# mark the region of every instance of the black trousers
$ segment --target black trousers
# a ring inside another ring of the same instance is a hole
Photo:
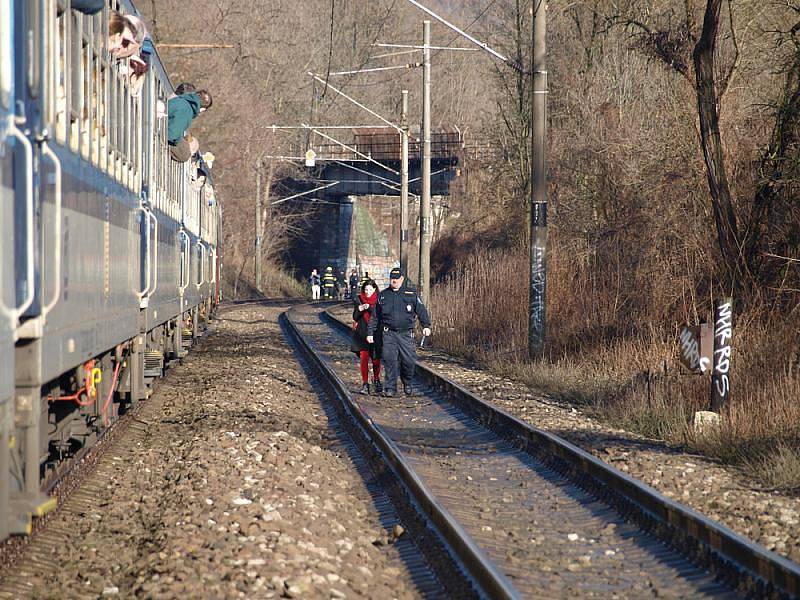
[[[412,332],[383,331],[382,361],[385,370],[384,383],[384,390],[397,392],[397,378],[399,374],[403,384],[411,384],[413,379],[415,367],[417,359],[415,341]]]

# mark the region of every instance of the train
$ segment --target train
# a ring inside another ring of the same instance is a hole
[[[118,60],[108,51],[108,22],[113,10],[123,15],[139,15],[131,0],[107,0],[99,13],[91,15],[71,7],[71,0],[0,0],[0,539],[30,532],[35,519],[53,509],[56,501],[43,491],[71,459],[85,451],[122,415],[150,396],[154,381],[200,337],[220,300],[220,246],[222,214],[209,167],[202,159],[179,164],[169,158],[166,105],[175,88],[153,43],[143,45],[141,58],[149,65],[141,89],[132,90],[127,59]]]

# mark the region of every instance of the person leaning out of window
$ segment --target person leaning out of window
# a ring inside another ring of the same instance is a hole
[[[193,148],[193,138],[187,136],[186,132],[195,118],[212,106],[212,99],[210,93],[204,89],[192,92],[173,97],[168,102],[168,141],[171,158],[178,162],[187,162],[197,148]]]

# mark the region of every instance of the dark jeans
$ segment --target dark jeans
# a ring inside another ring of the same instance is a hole
[[[411,385],[417,359],[415,341],[412,332],[383,331],[382,360],[385,378],[383,390],[397,392],[397,381],[398,373],[404,385]]]

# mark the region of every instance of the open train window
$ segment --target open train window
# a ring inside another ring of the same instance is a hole
[[[25,46],[27,50],[28,63],[27,66],[27,80],[29,95],[34,98],[38,98],[39,94],[40,77],[41,69],[41,37],[42,33],[41,22],[40,3],[31,1],[26,3],[26,35]]]
[[[92,31],[92,18],[85,16],[81,16],[80,44],[82,67],[82,96],[83,102],[80,113],[81,155],[88,161],[91,157],[91,137],[93,129],[91,119],[92,115],[93,83],[93,54],[91,41]]]
[[[109,67],[108,72],[108,98],[109,120],[108,126],[109,140],[109,165],[108,170],[111,175],[115,174],[118,143],[118,129],[117,122],[119,118],[118,91],[118,79],[116,71],[113,67]]]
[[[70,59],[67,67],[70,78],[70,101],[68,105],[69,111],[69,142],[71,150],[77,153],[80,149],[80,134],[81,116],[84,107],[83,96],[83,73],[84,63],[81,51],[83,44],[81,32],[81,15],[72,10],[71,17]]]
[[[132,109],[131,134],[132,157],[131,164],[132,176],[131,187],[133,191],[138,191],[138,184],[142,152],[141,143],[142,128],[141,115],[141,103],[139,97],[132,97],[131,100]]]
[[[7,109],[11,107],[11,84],[13,72],[13,62],[11,42],[11,23],[10,12],[11,0],[0,0],[0,106]]]
[[[69,90],[70,80],[68,76],[70,59],[69,22],[69,13],[59,1],[55,27],[55,46],[54,51],[55,57],[53,69],[55,117],[54,121],[55,137],[57,142],[62,145],[67,144],[69,124]]]
[[[108,76],[109,70],[104,56],[98,63],[98,107],[97,111],[99,166],[101,169],[106,170],[108,165],[108,103],[109,93]]]

